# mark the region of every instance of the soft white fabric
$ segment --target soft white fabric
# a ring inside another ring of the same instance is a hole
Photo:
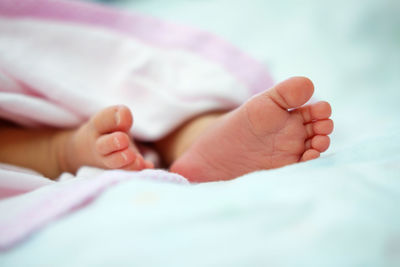
[[[198,114],[208,111],[232,108],[239,105],[252,94],[251,88],[244,85],[223,67],[192,52],[172,47],[167,49],[143,42],[132,36],[124,35],[104,28],[74,23],[50,21],[41,19],[0,17],[0,118],[13,121],[23,126],[36,127],[48,126],[64,128],[77,127],[102,108],[112,105],[122,104],[127,106],[133,111],[134,125],[131,131],[135,139],[145,141],[154,141],[164,136],[181,123]],[[21,175],[20,179],[3,171],[0,165],[0,196],[7,196],[33,188],[42,178],[36,178],[31,175]]]
[[[398,44],[399,20],[399,1],[362,0],[358,1],[289,1],[237,0],[188,1],[180,0],[163,1],[149,0],[119,3],[166,18],[192,23],[219,33],[267,62],[278,80],[293,75],[303,74],[311,77],[315,83],[317,93],[332,103],[335,128],[331,148],[324,157],[315,161],[286,167],[278,170],[256,172],[234,181],[204,184],[191,187],[133,181],[118,186],[110,190],[85,209],[54,223],[34,236],[26,243],[0,256],[0,266],[41,266],[45,265],[72,266],[120,266],[135,265],[158,266],[316,266],[333,267],[376,266],[399,267],[400,220],[398,210],[400,181],[399,156],[400,124],[398,106],[400,80],[400,52]]]
[[[192,185],[150,182],[149,172],[128,175],[114,172],[105,173],[93,179],[76,179],[70,181],[69,191],[60,191],[69,184],[58,184],[61,198],[54,194],[57,187],[39,189],[43,192],[53,193],[49,206],[38,206],[32,216],[78,198],[85,183],[92,185],[86,188],[98,189],[95,183],[119,178],[122,182],[104,192],[101,196],[84,208],[49,224],[22,244],[0,255],[0,266],[58,266],[62,267],[113,266],[272,266],[345,267],[366,266],[398,267],[399,263],[400,218],[398,211],[400,200],[400,163],[398,134],[357,143],[328,157],[275,170],[255,172],[232,181]],[[25,195],[38,198],[38,190]]]
[[[160,49],[129,37],[99,28],[60,22],[26,19],[11,19],[1,18],[0,23],[0,116],[28,125],[46,125],[62,127],[76,126],[83,122],[100,109],[110,105],[123,104],[131,108],[134,114],[135,124],[131,131],[137,139],[149,141],[157,139],[165,135],[172,129],[195,114],[210,110],[231,108],[240,104],[251,95],[250,89],[244,86],[223,68],[192,53],[177,49]]]

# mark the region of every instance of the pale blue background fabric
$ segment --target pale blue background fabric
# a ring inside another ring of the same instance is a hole
[[[277,81],[293,75],[306,75],[315,82],[317,96],[330,101],[333,107],[335,126],[331,149],[321,159],[276,170],[255,172],[233,181],[186,186],[135,181],[124,183],[110,189],[91,205],[50,225],[20,246],[0,256],[0,266],[391,266],[400,266],[400,124],[398,103],[400,96],[400,3],[393,0],[326,1],[196,0],[143,0],[113,2],[118,6],[189,24],[215,32],[266,63]]]
[[[398,210],[400,199],[399,165],[400,161],[398,135],[383,138],[360,143],[319,160],[270,171],[260,171],[229,182],[218,182],[191,186],[139,181],[133,181],[122,183],[110,189],[89,206],[53,223],[21,245],[0,257],[0,266],[83,266],[289,266],[355,267],[400,266],[400,218]]]

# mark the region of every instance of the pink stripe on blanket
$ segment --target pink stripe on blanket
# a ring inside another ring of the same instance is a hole
[[[0,216],[0,251],[4,251],[11,248],[45,226],[46,224],[83,207],[90,203],[104,191],[108,188],[121,182],[134,179],[183,184],[190,184],[187,180],[179,175],[160,170],[146,170],[139,172],[132,172],[115,170],[113,171],[106,171],[101,175],[97,177],[75,179],[43,187],[35,191],[25,194],[3,201],[0,207],[0,213],[7,214],[10,210],[22,205],[12,216]]]
[[[148,16],[130,12],[126,12],[98,5],[80,2],[60,0],[0,0],[0,15],[15,17],[24,16],[38,18],[59,20],[84,23],[103,27],[123,33],[131,35],[147,43],[166,48],[178,48],[193,52],[219,64],[223,67],[250,89],[252,93],[258,93],[270,87],[273,83],[270,75],[266,69],[262,64],[227,42],[209,33],[185,26],[172,23]]]

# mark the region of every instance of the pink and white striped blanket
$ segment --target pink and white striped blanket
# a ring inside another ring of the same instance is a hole
[[[228,43],[211,34],[184,26],[174,24],[140,14],[134,14],[81,2],[58,0],[0,0],[0,118],[12,121],[27,127],[76,127],[97,111],[109,105],[124,104],[131,108],[136,121],[131,133],[137,140],[152,141],[160,138],[189,118],[205,111],[235,107],[254,94],[271,86],[272,81],[264,66]],[[103,190],[115,183],[128,179],[146,179],[188,183],[183,177],[160,170],[151,170],[140,172],[107,171],[94,173],[85,169],[79,173],[75,179],[64,179],[72,176],[65,173],[56,183],[36,173],[3,164],[0,168],[0,224],[0,250],[9,248],[52,220],[85,205]]]

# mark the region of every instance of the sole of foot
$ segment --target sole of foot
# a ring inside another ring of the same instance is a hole
[[[331,108],[329,102],[321,101],[313,104],[305,105],[314,93],[314,86],[308,78],[302,77],[294,77],[280,83],[269,89],[253,97],[236,109],[218,118],[189,148],[183,155],[172,164],[171,171],[182,175],[194,182],[201,182],[223,180],[228,180],[253,171],[272,169],[299,162],[311,160],[319,157],[321,153],[327,150],[330,144],[329,134],[333,131],[333,122],[330,118],[331,114]]]

